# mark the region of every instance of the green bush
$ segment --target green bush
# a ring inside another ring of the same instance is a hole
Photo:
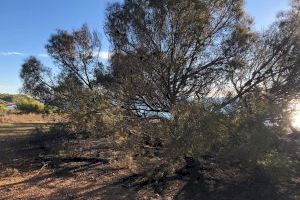
[[[0,104],[0,113],[5,113],[7,110],[4,104]]]
[[[125,149],[132,153],[140,165],[145,167],[154,168],[152,164],[156,165],[153,161],[158,160],[156,168],[165,163],[172,167],[185,157],[191,157],[198,162],[206,163],[205,159],[213,159],[209,161],[225,169],[239,170],[241,176],[247,176],[258,168],[260,168],[274,181],[289,179],[288,162],[279,162],[285,160],[284,152],[280,151],[279,138],[283,131],[283,127],[281,124],[281,114],[278,110],[279,105],[275,105],[271,102],[265,99],[258,93],[254,93],[248,97],[245,101],[237,104],[232,104],[230,111],[226,111],[218,109],[212,104],[205,102],[185,102],[174,107],[172,111],[170,119],[152,120],[145,119],[133,126],[131,126],[132,134],[126,135],[122,135],[120,144],[125,145]]]
[[[21,112],[26,113],[39,113],[44,112],[45,106],[44,108],[44,104],[36,100],[32,99],[28,97],[18,97],[16,100],[17,109]]]

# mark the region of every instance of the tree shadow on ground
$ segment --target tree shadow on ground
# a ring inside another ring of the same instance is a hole
[[[176,195],[172,197],[172,199],[179,200],[201,200],[199,199],[208,200],[289,200],[296,199],[295,196],[299,194],[299,184],[296,183],[289,186],[288,190],[282,192],[280,187],[272,182],[271,178],[262,170],[258,168],[253,171],[248,178],[240,180],[231,180],[206,176],[206,171],[211,170],[202,164],[191,159],[189,159],[185,167],[177,171],[175,175],[171,176],[167,176],[155,181],[145,178],[145,174],[135,174],[121,179],[106,187],[111,189],[110,190],[106,189],[107,192],[114,193],[113,188],[125,188],[129,191],[137,193],[142,190],[148,187],[151,187],[155,193],[165,198],[167,198],[164,194],[165,190],[170,186],[169,183],[173,181],[179,181],[183,182],[183,187],[176,192]],[[125,198],[117,198],[120,199],[127,199]]]
[[[96,179],[101,180],[101,176],[117,173],[123,169],[115,168],[110,166],[107,159],[99,154],[91,153],[96,150],[101,151],[107,151],[107,144],[97,142],[91,145],[95,140],[89,138],[79,139],[72,135],[66,134],[63,130],[57,129],[53,129],[49,131],[37,130],[30,133],[19,135],[15,135],[11,137],[6,137],[0,141],[0,170],[10,168],[15,169],[22,174],[27,174],[25,177],[13,182],[8,181],[0,187],[0,193],[5,195],[4,199],[14,199],[17,191],[22,190],[31,199],[73,199],[82,197],[84,200],[86,196],[94,194],[91,191],[101,183],[95,183]],[[33,187],[34,188],[57,191],[51,195],[43,198],[37,194],[30,194]],[[61,156],[60,153],[61,150],[70,151]],[[16,192],[11,189],[15,187]],[[71,184],[73,186],[65,186]],[[54,182],[58,184],[53,185]],[[86,156],[84,153],[88,153]],[[79,144],[81,142],[84,144]]]
[[[243,180],[227,180],[216,178],[207,177],[201,167],[197,162],[194,167],[189,169],[186,174],[185,183],[181,190],[177,193],[174,199],[179,200],[187,199],[192,200],[200,199],[211,200],[278,200],[284,200],[283,199],[287,200],[289,198],[282,196],[278,189],[272,182],[268,176],[258,169],[248,178]]]
[[[177,181],[182,183],[181,187],[175,187],[172,199],[179,200],[197,200],[201,199],[210,200],[291,200],[297,199],[296,195],[300,196],[300,186],[299,182],[294,182],[289,185],[287,190],[283,191],[277,185],[273,184],[269,176],[259,169],[255,170],[248,178],[239,180],[224,179],[220,176],[206,176],[212,169],[203,163],[198,162],[191,158],[186,158],[186,164],[183,168],[178,170],[175,174],[162,176],[161,178],[155,180],[150,178],[144,173],[137,174],[123,173],[124,169],[111,167],[107,159],[96,157],[73,156],[69,157],[57,157],[53,156],[60,147],[66,142],[71,142],[74,138],[68,137],[53,133],[53,135],[32,135],[28,138],[20,138],[8,145],[16,145],[12,154],[18,159],[14,162],[6,161],[7,165],[16,168],[21,171],[25,172],[34,170],[39,171],[45,165],[51,172],[38,174],[19,182],[7,184],[0,189],[0,193],[5,194],[10,188],[19,187],[25,190],[29,188],[36,187],[44,189],[52,189],[56,191],[42,199],[110,199],[114,200],[139,199],[143,195],[143,191],[151,189],[151,193],[144,193],[145,198],[149,200],[151,195],[158,194],[165,199],[170,196],[165,192],[170,188],[170,184]],[[290,147],[290,153],[298,153],[300,140],[296,144],[293,138],[286,141],[286,146]],[[72,178],[75,184],[71,186],[64,186],[58,181],[57,185],[53,185],[53,181],[61,180],[65,181]],[[14,199],[14,194],[12,193],[5,197],[8,199]],[[41,197],[33,197],[30,199],[41,199]],[[97,148],[101,148],[102,145],[96,144]],[[0,162],[5,163],[5,160],[0,158]],[[82,175],[83,179],[77,178]],[[23,149],[26,147],[30,149]]]
[[[0,150],[0,168],[4,169],[7,168],[12,168],[17,170],[20,172],[26,172],[38,169],[44,165],[46,156],[53,155],[59,151],[59,150],[65,142],[71,139],[71,136],[57,130],[53,129],[49,131],[45,131],[41,129],[38,128],[27,131],[25,134],[18,134],[4,137],[0,142],[1,149]],[[14,131],[13,129],[10,131]]]
[[[236,179],[229,177],[225,178],[217,175],[209,176],[211,168],[207,165],[194,160],[193,158],[186,158],[186,165],[171,176],[164,176],[157,180],[147,179],[145,174],[135,174],[125,178],[123,178],[113,184],[114,186],[117,185],[124,187],[131,191],[140,191],[150,186],[154,192],[163,196],[165,191],[169,186],[169,183],[173,181],[179,181],[183,182],[183,187],[179,190],[177,192],[173,199],[178,200],[198,200],[202,199],[209,200],[295,200],[300,198],[300,134],[290,134],[281,138],[281,145],[286,153],[286,155],[292,158],[290,165],[296,166],[295,170],[296,174],[284,184],[276,183],[264,169],[257,167],[250,171],[249,174],[240,178]]]
[[[35,129],[30,133],[22,135],[16,135],[0,140],[0,169],[4,170],[7,168],[11,168],[23,173],[41,169],[42,167],[53,168],[59,173],[63,174],[64,169],[66,173],[73,170],[77,167],[67,165],[71,163],[76,163],[81,168],[87,167],[89,165],[100,163],[104,164],[108,163],[108,159],[103,159],[96,156],[83,156],[79,154],[75,154],[76,151],[80,152],[75,144],[78,140],[75,135],[69,134],[64,130],[63,126],[56,125],[49,130]],[[101,146],[97,148],[101,151]],[[77,163],[83,163],[81,165]]]
[[[122,177],[117,176],[109,183],[100,186],[94,185],[94,187],[90,185],[78,192],[76,189],[69,192],[73,194],[72,198],[77,199],[96,199],[100,197],[104,199],[114,199],[118,200],[133,199],[140,199],[144,191],[150,188],[151,192],[149,193],[144,193],[146,199],[150,199],[151,195],[157,194],[164,199],[170,198],[166,192],[172,183],[177,181],[182,183],[182,187],[174,187],[175,195],[171,196],[172,199],[177,200],[257,200],[296,200],[300,195],[300,181],[291,181],[284,188],[280,185],[274,183],[269,175],[262,168],[256,168],[247,175],[242,178],[235,179],[230,177],[225,178],[222,176],[210,176],[212,169],[203,162],[201,163],[196,161],[192,158],[186,158],[186,165],[182,168],[172,175],[167,175],[155,180],[147,177],[147,173],[134,174]],[[300,140],[296,140],[292,139],[287,141],[287,145],[291,148],[290,153],[298,156],[295,160],[299,159],[299,155],[295,149],[299,149],[299,145]],[[211,160],[207,160],[208,164]],[[299,172],[296,176],[300,176]]]

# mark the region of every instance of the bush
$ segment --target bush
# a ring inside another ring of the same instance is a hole
[[[27,113],[40,113],[44,112],[44,104],[36,100],[32,99],[28,97],[18,97],[15,102],[16,102],[17,107],[20,112]]]
[[[70,99],[66,99],[65,106],[63,111],[66,115],[68,119],[71,132],[89,134],[97,135],[100,136],[100,135],[104,137],[113,133],[117,131],[122,123],[123,117],[122,119],[121,111],[120,107],[113,105],[112,101],[106,95],[99,93],[94,93],[93,91],[85,90],[78,90],[78,98]]]
[[[115,141],[119,144],[124,146],[124,153],[133,155],[139,165],[150,169],[148,170],[159,168],[163,170],[162,164],[171,169],[184,163],[184,157],[190,157],[200,163],[213,163],[223,169],[227,169],[232,170],[237,169],[241,172],[240,176],[247,176],[258,168],[262,168],[267,175],[273,180],[283,180],[288,178],[287,173],[287,166],[279,162],[284,156],[279,150],[279,137],[283,130],[280,119],[277,106],[263,99],[257,94],[253,94],[250,98],[243,103],[247,102],[247,106],[240,104],[232,105],[231,112],[218,109],[215,105],[205,102],[185,102],[173,108],[170,119],[151,120],[147,119],[142,119],[134,125],[130,124],[131,133],[121,135]]]
[[[8,111],[7,110],[4,104],[0,104],[0,113],[4,113]]]

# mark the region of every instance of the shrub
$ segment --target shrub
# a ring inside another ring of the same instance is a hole
[[[8,111],[7,110],[4,104],[0,104],[0,113],[4,113]]]
[[[19,97],[16,99],[16,103],[18,110],[19,110],[24,113],[40,113],[44,111],[44,104],[36,100],[32,99],[28,97]]]
[[[275,105],[268,101],[263,100],[259,94],[252,94],[251,98],[247,99],[243,102],[232,106],[230,112],[218,109],[215,105],[205,102],[185,102],[174,107],[171,113],[172,118],[156,120],[143,119],[130,126],[131,132],[128,134],[121,134],[115,141],[119,144],[124,146],[124,152],[131,153],[139,164],[149,170],[158,168],[162,170],[171,169],[184,163],[184,158],[189,157],[200,163],[213,163],[222,169],[227,169],[232,170],[237,169],[241,172],[240,176],[247,176],[260,167],[273,180],[281,180],[288,179],[287,166],[279,162],[284,156],[279,149],[279,137],[283,131],[283,127],[280,123],[280,117],[281,113],[278,113],[278,105]],[[241,105],[247,102],[247,106]]]

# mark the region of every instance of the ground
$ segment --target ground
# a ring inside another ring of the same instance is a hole
[[[178,199],[233,200],[264,199],[293,200],[300,199],[300,179],[295,177],[291,185],[281,188],[267,182],[259,175],[255,175],[255,181],[245,180],[241,182],[227,182],[225,177],[221,183],[213,178],[204,178],[203,174],[199,172],[204,169],[197,168],[195,164],[191,164],[190,168],[179,172],[175,175],[167,177],[165,182],[156,184],[154,188],[150,181],[144,181],[143,176],[124,167],[115,165],[110,158],[112,154],[105,139],[80,137],[75,139],[73,135],[65,136],[59,128],[49,130],[52,124],[42,122],[28,123],[0,123],[0,200],[31,199],[41,200],[46,199],[110,199],[114,200],[137,199]],[[299,160],[299,151],[300,141],[297,135],[291,135],[284,140],[287,147]],[[227,175],[232,178],[235,173]]]
[[[161,198],[153,193],[153,196],[147,194],[148,198],[143,198],[145,191],[136,191],[131,189],[124,184],[123,179],[133,174],[130,170],[111,165],[106,155],[111,152],[105,147],[105,142],[98,139],[93,142],[91,138],[87,139],[75,139],[71,137],[67,138],[57,133],[47,135],[47,129],[49,129],[49,124],[41,123],[19,123],[17,124],[0,124],[0,168],[1,172],[0,179],[0,200],[9,199],[13,200],[18,199],[117,199],[159,199]],[[63,145],[81,148],[76,150],[85,157],[78,157],[75,149],[71,156],[63,151],[68,151]],[[91,149],[97,149],[95,152]]]

